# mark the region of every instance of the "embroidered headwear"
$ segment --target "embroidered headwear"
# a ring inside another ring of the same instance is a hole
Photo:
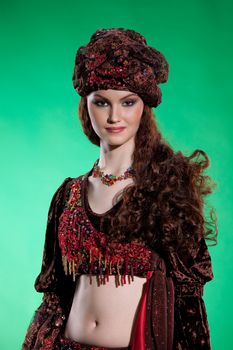
[[[163,54],[154,48],[147,45],[146,39],[139,33],[131,29],[119,28],[102,29],[99,29],[91,36],[90,41],[86,46],[81,46],[77,51],[75,59],[75,65],[72,78],[74,87],[80,96],[87,96],[90,92],[102,89],[107,89],[128,90],[137,93],[144,101],[144,103],[151,107],[156,107],[162,102],[162,94],[158,84],[167,82],[169,69],[169,65]]]

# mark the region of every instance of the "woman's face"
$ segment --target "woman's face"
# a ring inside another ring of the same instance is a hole
[[[144,107],[143,100],[135,93],[129,91],[108,89],[109,90],[100,90],[94,91],[87,96],[87,107],[91,122],[94,130],[104,144],[115,146],[125,143],[135,137],[139,126]],[[122,131],[118,132],[109,130],[108,128],[118,128],[123,127]]]

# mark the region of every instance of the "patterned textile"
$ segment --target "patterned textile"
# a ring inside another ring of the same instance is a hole
[[[147,45],[146,39],[139,33],[131,29],[119,28],[111,28],[109,29],[99,29],[92,35],[88,44],[80,47],[77,51],[75,59],[75,65],[72,79],[74,87],[80,96],[85,96],[93,91],[101,89],[107,89],[128,90],[137,93],[149,107],[156,107],[162,102],[162,93],[159,84],[167,81],[169,69],[169,65],[163,54],[154,48]]]
[[[118,242],[109,240],[106,233],[96,230],[93,226],[87,215],[83,205],[84,199],[84,192],[87,180],[88,173],[85,177],[79,178],[72,183],[69,199],[66,203],[63,211],[59,219],[58,237],[61,250],[65,275],[72,274],[74,282],[78,275],[83,274],[89,274],[91,283],[91,275],[93,274],[99,277],[99,283],[104,284],[110,275],[115,275],[116,285],[122,284],[126,284],[126,276],[128,276],[128,282],[133,279],[134,275],[146,277],[147,271],[152,270],[152,250],[148,248],[143,244],[138,243],[137,241],[123,244]]]
[[[54,349],[57,350],[109,350],[107,349],[114,350],[130,350],[130,346],[128,347],[120,347],[110,348],[97,346],[93,345],[89,345],[74,341],[67,338],[63,335],[59,335],[59,336],[55,344],[55,345]]]

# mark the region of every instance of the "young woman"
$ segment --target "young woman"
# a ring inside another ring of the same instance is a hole
[[[84,132],[92,143],[100,147],[100,155],[88,172],[75,178],[66,178],[56,191],[50,203],[41,272],[35,282],[35,289],[43,294],[43,301],[36,311],[27,331],[22,349],[92,349],[175,350],[211,349],[210,334],[203,297],[203,285],[213,279],[211,259],[205,240],[217,241],[216,218],[211,215],[208,222],[204,216],[204,196],[211,193],[214,185],[203,171],[209,164],[208,156],[201,150],[195,150],[189,157],[175,151],[161,136],[152,107],[156,107],[161,101],[161,91],[158,85],[167,81],[169,66],[163,54],[148,45],[142,35],[132,30],[121,28],[97,29],[86,46],[81,46],[77,52],[73,77],[74,87],[81,97],[79,115]]]

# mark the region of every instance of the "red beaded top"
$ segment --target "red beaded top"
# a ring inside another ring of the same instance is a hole
[[[135,241],[124,243],[111,240],[106,233],[108,224],[105,220],[105,215],[111,213],[115,215],[122,201],[119,202],[106,212],[102,214],[94,213],[89,206],[87,198],[87,184],[89,173],[74,179],[70,189],[69,197],[65,204],[63,211],[59,218],[58,237],[62,255],[62,260],[65,273],[73,276],[74,282],[79,274],[89,274],[91,283],[91,276],[95,274],[100,284],[104,284],[109,275],[115,275],[117,285],[126,283],[126,275],[130,284],[130,278],[133,280],[134,275],[142,277],[146,277],[148,271],[153,270],[152,263],[152,252],[143,242]],[[105,227],[104,231],[99,229],[101,223],[101,228]]]

